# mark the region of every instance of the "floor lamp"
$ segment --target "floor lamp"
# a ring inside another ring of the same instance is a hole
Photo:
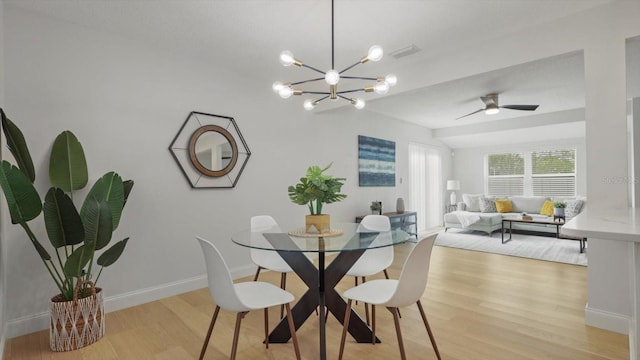
[[[447,191],[451,191],[450,198],[450,204],[455,206],[456,202],[456,190],[460,190],[460,181],[458,180],[447,180]]]

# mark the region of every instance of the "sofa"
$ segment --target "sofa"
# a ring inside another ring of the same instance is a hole
[[[450,228],[456,228],[484,232],[490,235],[497,230],[501,230],[503,218],[521,218],[523,214],[531,216],[533,220],[553,220],[552,207],[552,201],[562,201],[566,203],[565,214],[565,221],[569,220],[583,210],[586,205],[586,198],[554,198],[542,196],[516,196],[498,197],[486,196],[482,194],[462,194],[463,201],[457,204],[457,210],[444,215],[445,232]],[[556,233],[556,226],[552,225],[513,223],[513,229],[537,232]]]

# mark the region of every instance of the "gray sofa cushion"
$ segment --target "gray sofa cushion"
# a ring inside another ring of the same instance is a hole
[[[510,196],[509,199],[511,200],[513,208],[513,212],[520,213],[526,212],[527,213],[539,213],[545,201],[550,198],[543,196]]]

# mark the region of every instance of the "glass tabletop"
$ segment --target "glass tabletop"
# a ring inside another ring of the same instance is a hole
[[[355,223],[337,223],[332,225],[331,231],[328,235],[322,236],[302,233],[302,229],[295,229],[289,232],[276,227],[263,228],[254,230],[248,229],[232,235],[232,241],[239,245],[251,248],[266,250],[274,250],[298,252],[338,252],[385,247],[407,242],[412,236],[401,229],[379,232],[371,231]]]

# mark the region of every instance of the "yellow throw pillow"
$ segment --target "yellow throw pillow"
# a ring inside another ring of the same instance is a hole
[[[540,214],[542,215],[549,216],[553,216],[554,212],[553,207],[554,209],[553,203],[554,202],[550,200],[546,200],[543,204],[542,209],[541,207]]]
[[[513,212],[512,202],[508,199],[496,199],[495,202],[497,211],[500,213],[508,213]]]

